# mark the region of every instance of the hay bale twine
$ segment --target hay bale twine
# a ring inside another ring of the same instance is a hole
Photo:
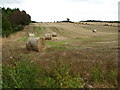
[[[30,51],[43,51],[45,48],[45,39],[44,38],[36,37],[29,37],[26,44],[26,48]]]
[[[52,37],[57,37],[57,33],[56,32],[52,32]]]
[[[52,40],[52,35],[50,33],[46,33],[48,34],[45,34],[45,40]]]

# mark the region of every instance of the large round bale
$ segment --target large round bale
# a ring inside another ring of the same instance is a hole
[[[91,31],[95,33],[98,31],[96,30]]]
[[[46,33],[48,34],[45,34],[45,40],[52,40],[52,35],[50,33]]]
[[[43,51],[45,48],[45,39],[44,38],[36,37],[29,37],[26,44],[26,48],[30,51]]]
[[[57,33],[56,32],[52,32],[52,37],[57,37]]]

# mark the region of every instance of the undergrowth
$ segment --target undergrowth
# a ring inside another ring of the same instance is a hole
[[[82,77],[78,74],[74,73],[70,74],[69,72],[69,68],[66,65],[60,64],[57,65],[57,68],[51,69],[53,70],[49,72],[47,71],[42,67],[41,67],[37,64],[31,60],[29,60],[28,56],[24,55],[23,54],[20,61],[13,60],[14,62],[13,64],[7,65],[3,64],[2,69],[2,87],[5,88],[81,88],[85,87],[83,86],[84,84],[83,77]],[[104,71],[97,66],[92,66],[94,67],[91,67],[89,72],[88,72],[90,76],[88,80],[89,84],[98,83],[100,84],[98,85],[106,84],[106,83],[110,85],[110,86],[114,84],[117,86],[117,78],[116,80],[117,74],[113,71],[109,71],[111,70],[105,71]]]
[[[50,71],[47,71],[47,70],[36,63],[29,59],[29,55],[23,54],[20,59],[19,61],[13,59],[10,65],[3,64],[2,67],[2,87],[5,88],[81,88],[85,87],[84,84],[85,83],[83,79],[84,79],[84,76],[81,77],[81,75],[74,73],[76,72],[70,73],[69,68],[68,66],[64,65],[64,64],[59,62],[58,60],[56,61],[57,67],[53,69],[52,66]],[[113,85],[117,87],[117,74],[115,71],[111,70],[102,70],[102,68],[98,67],[100,65],[94,65],[96,66],[92,66],[87,73],[89,74],[89,77],[87,79],[88,84],[96,84],[103,85],[108,84],[111,88],[112,86],[110,85]],[[98,86],[93,86],[96,87]],[[82,74],[82,71],[81,72]]]
[[[116,72],[111,70],[107,70],[105,71],[101,69],[97,66],[93,66],[90,71],[90,78],[89,82],[91,82],[103,84],[107,83],[116,85],[117,87],[117,73]]]
[[[82,88],[82,81],[80,75],[74,74],[76,75],[70,75],[69,72],[69,68],[68,70],[67,66],[63,65],[58,68],[53,70],[51,73],[52,74],[48,74],[45,70],[45,69],[39,66],[32,61],[27,58],[26,56],[22,56],[21,61],[16,61],[15,64],[11,65],[3,65],[2,71],[3,71],[2,79],[3,78],[2,84],[3,88]]]

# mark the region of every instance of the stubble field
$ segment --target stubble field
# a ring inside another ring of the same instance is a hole
[[[28,56],[30,60],[31,60],[36,63],[43,68],[49,73],[60,65],[65,65],[69,67],[69,74],[76,73],[80,74],[83,79],[83,84],[86,83],[87,85],[91,85],[91,87],[98,88],[118,87],[118,81],[117,83],[118,75],[117,77],[118,69],[118,49],[119,51],[118,44],[118,27],[110,25],[106,26],[99,24],[83,24],[75,23],[77,24],[71,23],[31,23],[31,24],[25,27],[22,31],[12,34],[10,37],[6,38],[2,38],[2,60],[3,64],[14,64],[15,61],[20,61],[22,56]],[[36,37],[44,37],[44,33],[55,32],[57,33],[57,37],[55,37],[51,40],[45,42],[46,44],[46,48],[45,50],[40,52],[32,51],[28,51],[26,48],[26,42],[28,37],[27,34],[30,33],[35,33]],[[96,34],[91,31],[93,30],[95,29],[97,30]]]

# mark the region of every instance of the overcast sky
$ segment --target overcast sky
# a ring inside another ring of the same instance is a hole
[[[28,14],[30,14],[32,20],[41,22],[54,21],[59,21],[66,20],[66,18],[70,18],[71,21],[91,20],[95,20],[112,21],[117,21],[118,19],[118,4],[119,0],[0,0],[0,7],[3,7],[18,8],[21,10],[25,10]]]

